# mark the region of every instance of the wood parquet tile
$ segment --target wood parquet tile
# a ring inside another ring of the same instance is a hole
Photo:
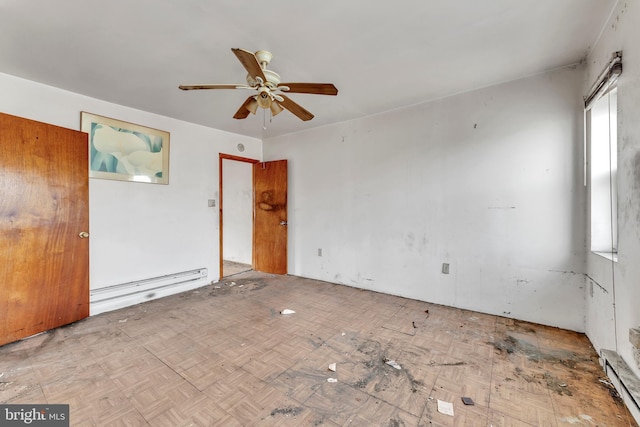
[[[477,426],[490,427],[571,426],[637,426],[624,406],[601,378],[605,376],[598,362],[598,357],[584,334],[292,276],[274,276],[248,271],[197,290],[106,313],[0,348],[0,403],[69,403],[72,426],[411,426]],[[437,399],[453,403],[454,417],[437,412]],[[465,406],[460,397],[470,396],[476,404]],[[285,307],[297,311],[292,315],[279,314]],[[398,370],[386,363],[390,358],[402,367]],[[328,371],[329,363],[336,363],[336,372]]]

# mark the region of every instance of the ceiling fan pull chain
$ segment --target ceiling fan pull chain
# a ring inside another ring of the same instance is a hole
[[[263,130],[266,130],[267,129],[266,124],[266,109],[263,109]]]

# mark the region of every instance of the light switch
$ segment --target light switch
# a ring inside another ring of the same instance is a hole
[[[215,199],[208,199],[208,207],[215,207]]]

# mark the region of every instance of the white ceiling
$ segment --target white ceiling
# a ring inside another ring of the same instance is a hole
[[[395,109],[581,62],[598,37],[617,0],[403,0],[376,2],[369,0],[325,0],[319,1],[283,0],[257,1],[243,0],[0,0],[0,71],[111,102],[261,139]],[[316,115],[312,121],[302,122],[286,110],[264,128],[262,110],[242,121],[231,118],[249,93],[243,90],[180,91],[178,84],[221,83],[244,83],[245,71],[231,50],[232,46],[252,51],[267,50],[274,54],[269,68],[279,73],[284,82],[332,82],[339,90],[338,97],[292,93],[289,97]]]

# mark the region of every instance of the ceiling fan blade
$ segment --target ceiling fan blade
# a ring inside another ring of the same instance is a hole
[[[211,89],[254,89],[249,86],[244,84],[199,84],[197,85],[180,85],[178,89],[185,90],[190,90]]]
[[[284,99],[280,103],[282,106],[301,119],[301,120],[306,121],[311,120],[314,116],[314,115],[284,95],[279,95]]]
[[[248,117],[249,113],[255,114],[257,107],[257,101],[255,100],[255,96],[251,96],[246,99],[244,103],[242,104],[233,117],[233,118],[238,119],[244,119]]]
[[[268,81],[254,53],[242,49],[236,48],[232,48],[232,50],[239,60],[252,78],[260,77],[264,82]]]
[[[337,95],[338,90],[333,84],[329,83],[280,83],[279,86],[285,86],[290,89],[285,92],[294,93],[320,94],[323,95]]]

